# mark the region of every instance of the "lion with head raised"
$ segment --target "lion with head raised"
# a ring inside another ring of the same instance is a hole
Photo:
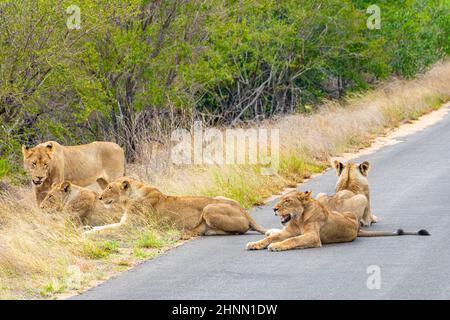
[[[134,215],[143,209],[151,212],[157,219],[166,221],[183,231],[183,239],[197,236],[210,235],[243,234],[250,230],[264,234],[267,230],[259,225],[238,202],[221,196],[215,197],[193,196],[178,196],[166,195],[155,187],[127,177],[122,177],[106,185],[104,190],[100,195],[99,199],[106,205],[120,205],[126,211],[119,224],[114,227],[127,223],[129,215]],[[96,228],[96,230],[101,230],[109,227],[108,226]]]
[[[248,243],[246,247],[249,250],[258,250],[268,248],[269,251],[281,251],[299,248],[311,248],[320,247],[324,244],[330,243],[351,242],[357,237],[395,236],[404,235],[430,235],[426,230],[421,230],[417,232],[406,232],[400,229],[394,232],[386,231],[372,231],[360,230],[360,226],[357,216],[351,212],[345,212],[331,211],[325,206],[311,196],[311,191],[305,192],[292,191],[282,196],[279,201],[273,208],[276,215],[280,217],[281,222],[285,227],[281,231],[271,233],[261,240]]]
[[[373,223],[377,223],[377,217],[371,213],[370,192],[368,178],[368,173],[370,169],[370,164],[367,160],[359,164],[357,163],[349,162],[345,164],[335,159],[332,164],[335,169],[338,176],[339,177],[335,188],[336,194],[342,198],[358,195],[364,195],[367,200],[367,204],[364,209],[362,216],[360,216],[360,223],[364,226],[368,226]]]
[[[40,144],[34,147],[22,146],[23,159],[25,168],[31,176],[33,187],[38,205],[42,202],[54,183],[62,183],[65,179],[79,186],[86,187],[96,184],[96,179],[103,178],[110,181],[124,175],[125,161],[124,152],[122,148],[115,143],[107,142],[94,142],[89,144],[76,146],[63,146],[53,140]]]

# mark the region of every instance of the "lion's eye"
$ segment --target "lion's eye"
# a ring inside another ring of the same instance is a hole
[[[32,165],[34,167],[38,164],[35,162],[33,162]]]

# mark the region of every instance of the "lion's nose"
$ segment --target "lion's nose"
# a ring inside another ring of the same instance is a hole
[[[40,181],[41,180],[43,180],[43,177],[42,176],[39,176],[35,178]]]
[[[277,215],[278,208],[274,207],[273,210],[274,210],[274,214]]]

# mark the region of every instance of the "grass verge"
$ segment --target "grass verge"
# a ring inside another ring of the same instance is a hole
[[[294,115],[263,122],[258,126],[266,128],[278,128],[280,132],[280,162],[278,174],[269,176],[262,174],[259,166],[238,165],[234,166],[193,166],[181,168],[170,165],[168,148],[159,151],[158,157],[142,154],[139,162],[128,168],[128,172],[137,178],[153,183],[166,192],[174,194],[221,195],[235,199],[247,207],[260,203],[265,198],[289,186],[293,186],[314,173],[323,171],[328,165],[330,157],[365,147],[378,135],[385,133],[387,129],[397,127],[403,122],[416,119],[420,116],[437,108],[450,99],[450,62],[437,64],[425,74],[412,81],[395,80],[372,91],[349,97],[341,102],[327,102],[311,115]],[[63,217],[54,219],[36,209],[30,189],[14,187],[4,182],[0,184],[0,299],[42,298],[47,300],[65,292],[79,292],[116,272],[122,271],[145,259],[155,257],[178,243],[178,232],[169,227],[159,225],[150,219],[144,219],[133,227],[86,238],[80,230]],[[0,176],[6,173],[8,167],[0,160]]]

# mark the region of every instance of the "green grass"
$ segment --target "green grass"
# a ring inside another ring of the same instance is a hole
[[[168,243],[166,241],[162,239],[152,231],[148,231],[140,235],[140,236],[135,243],[135,246],[139,248],[161,248]]]
[[[142,259],[146,259],[158,256],[159,255],[159,251],[156,252],[154,251],[151,252],[146,250],[139,247],[135,247],[134,249],[133,247],[133,255],[137,258]]]
[[[290,179],[297,181],[299,181],[303,178],[307,177],[313,173],[320,173],[326,168],[325,164],[305,158],[301,153],[293,153],[293,152],[283,156],[281,156],[279,170],[282,175]]]
[[[52,281],[47,283],[43,287],[39,292],[42,297],[46,298],[54,296],[56,294],[64,292],[66,290],[66,286],[61,284],[57,279],[53,279]]]
[[[0,158],[0,179],[8,175],[9,171],[10,171],[8,163],[6,160],[7,159]]]
[[[85,255],[91,258],[95,259],[99,259],[108,257],[110,254],[118,252],[119,244],[120,243],[116,240],[105,240],[107,241],[94,242],[90,242],[86,243],[84,247],[84,251]]]

